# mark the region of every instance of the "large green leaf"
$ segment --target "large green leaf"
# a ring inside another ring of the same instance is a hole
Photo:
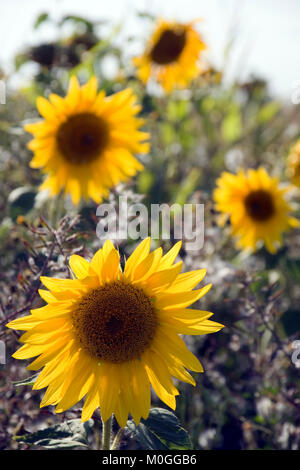
[[[82,423],[80,419],[74,419],[32,433],[21,436],[16,436],[15,440],[29,444],[40,446],[49,449],[71,449],[79,447],[88,447],[88,433],[93,425],[93,420]]]
[[[152,408],[147,420],[142,420],[138,426],[131,420],[127,421],[127,426],[143,449],[150,450],[191,449],[191,443],[187,431],[182,428],[176,416],[170,411],[160,408]]]

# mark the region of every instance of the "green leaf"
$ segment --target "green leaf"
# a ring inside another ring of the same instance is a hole
[[[137,16],[141,18],[153,21],[157,20],[155,16],[150,14],[151,13],[140,11],[142,12],[137,12]]]
[[[238,109],[233,109],[224,119],[222,123],[221,132],[222,132],[222,136],[226,142],[231,142],[235,141],[241,136],[242,132],[242,122],[241,115]]]
[[[255,279],[250,285],[250,287],[251,291],[255,294],[259,294],[261,292],[262,288],[268,285],[268,280],[269,280],[267,271],[262,271]]]
[[[174,126],[170,123],[166,121],[161,123],[160,126],[161,137],[165,145],[169,145],[173,143],[173,142],[177,140],[176,132],[175,131]]]
[[[30,60],[28,55],[23,53],[20,53],[16,55],[14,59],[15,69],[17,71],[26,63]]]
[[[168,120],[175,121],[175,122],[182,119],[187,116],[189,106],[189,102],[187,101],[182,100],[180,101],[169,101],[168,105],[167,106],[167,114]]]
[[[27,86],[21,87],[20,88],[20,93],[25,97],[28,102],[35,106],[38,95],[39,96],[44,93],[43,92],[43,88],[37,82],[33,81]]]
[[[287,266],[288,271],[291,277],[298,283],[300,283],[300,261],[298,260],[287,260],[286,264]]]
[[[191,442],[187,431],[182,428],[175,414],[167,410],[160,408],[152,408],[147,420],[142,420],[138,426],[131,420],[127,421],[127,426],[143,449],[152,450],[191,449]]]
[[[39,375],[39,373],[37,373],[32,376],[22,380],[18,381],[12,382],[13,385],[17,387],[22,386],[32,386],[35,382]]]
[[[131,420],[127,422],[128,429],[132,432],[134,436],[144,450],[168,450],[168,447],[153,433],[145,426],[142,422],[136,427],[135,423]]]
[[[76,26],[80,25],[80,24],[84,26],[87,32],[93,32],[94,24],[90,21],[85,18],[82,17],[77,15],[67,15],[63,17],[60,23],[60,25],[62,25],[66,22],[70,21],[74,23]],[[103,23],[103,21],[99,22],[96,23],[100,24],[98,23]]]
[[[39,26],[43,23],[49,19],[49,17],[48,13],[43,13],[39,15],[36,20],[34,24],[34,29],[38,29]]]
[[[148,193],[153,185],[154,181],[154,177],[152,173],[146,170],[142,171],[144,172],[141,172],[138,178],[138,189],[139,193],[146,194]]]
[[[209,95],[204,98],[203,99],[201,103],[201,107],[203,112],[205,113],[209,113],[210,112],[214,109],[216,105],[216,100],[211,96]]]
[[[194,192],[196,187],[199,182],[201,173],[201,170],[197,168],[193,168],[190,172],[186,178],[178,188],[176,192],[176,196],[175,203],[181,204],[182,205],[186,203],[188,199],[189,196]]]
[[[88,433],[93,425],[93,420],[82,423],[80,419],[74,419],[32,433],[21,436],[16,436],[15,439],[19,442],[41,446],[48,449],[73,449],[79,447],[88,447]]]
[[[12,222],[11,218],[7,217],[5,217],[0,225],[0,241],[3,241],[10,233],[10,231],[12,227]]]
[[[258,424],[264,424],[264,418],[260,415],[258,415],[254,417],[254,422]]]
[[[279,104],[274,101],[272,101],[268,103],[261,107],[258,113],[257,118],[258,123],[263,124],[269,121],[276,115],[280,108]]]

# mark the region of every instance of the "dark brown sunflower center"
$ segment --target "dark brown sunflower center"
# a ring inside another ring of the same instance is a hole
[[[97,116],[89,113],[82,113],[69,117],[59,128],[57,134],[57,144],[59,149],[63,156],[69,163],[79,165],[88,163],[97,158],[107,146],[109,139],[109,129],[107,124],[104,120]]]
[[[114,281],[91,291],[78,302],[72,316],[72,321],[76,336],[83,349],[87,351],[90,355],[104,361],[115,363],[126,362],[139,357],[149,346],[153,339],[157,326],[157,314],[152,301],[141,289],[121,281]]]
[[[162,65],[169,64],[177,60],[184,48],[186,41],[186,31],[180,27],[178,30],[167,29],[162,33],[160,37],[156,43],[153,47],[150,53],[151,60],[156,63]]]
[[[246,210],[249,216],[253,219],[260,222],[266,221],[274,215],[275,211],[273,200],[271,196],[267,191],[263,190],[256,190],[249,193],[244,202],[245,204]]]

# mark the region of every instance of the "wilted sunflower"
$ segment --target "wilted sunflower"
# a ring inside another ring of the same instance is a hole
[[[296,186],[300,187],[300,140],[292,147],[288,157],[288,161],[287,172],[288,176],[291,180]]]
[[[151,75],[160,83],[167,92],[172,91],[176,86],[180,87],[184,87],[203,70],[199,61],[199,55],[206,47],[199,34],[194,28],[194,22],[183,24],[176,22],[167,22],[161,19],[158,23],[154,32],[143,54],[139,57],[133,58],[133,63],[138,69],[137,76],[146,84]]]
[[[181,245],[179,241],[164,257],[160,247],[149,254],[151,241],[147,237],[127,260],[123,273],[120,267],[119,253],[110,241],[106,241],[103,247],[95,254],[90,263],[78,255],[70,257],[70,267],[78,279],[58,279],[41,277],[41,281],[49,290],[40,290],[40,295],[49,305],[32,310],[30,315],[12,321],[6,326],[27,331],[19,340],[25,344],[12,356],[18,359],[27,359],[39,355],[26,369],[33,370],[43,369],[32,388],[37,389],[48,387],[40,406],[56,405],[56,412],[64,412],[86,396],[82,412],[82,421],[88,420],[99,406],[104,422],[114,414],[121,427],[125,426],[130,412],[137,425],[142,417],[147,418],[150,407],[150,383],[160,399],[174,410],[176,406],[175,397],[179,392],[173,384],[172,377],[195,385],[195,381],[186,369],[202,373],[203,369],[199,361],[188,349],[179,334],[201,335],[218,331],[224,326],[208,319],[213,313],[185,308],[199,299],[211,288],[210,284],[198,290],[192,290],[205,276],[205,269],[180,274],[182,262],[173,265]]]
[[[133,153],[142,153],[148,151],[148,143],[141,143],[149,137],[147,133],[137,130],[144,124],[143,120],[136,117],[140,108],[131,89],[127,89],[106,97],[104,91],[97,92],[97,79],[93,76],[85,86],[80,87],[77,79],[74,75],[71,79],[67,96],[63,98],[55,94],[49,95],[49,101],[42,97],[37,99],[37,107],[44,120],[33,124],[26,124],[25,129],[33,134],[35,138],[27,145],[34,153],[34,157],[31,163],[31,167],[40,169],[49,175],[40,189],[49,189],[52,195],[57,195],[64,187],[65,193],[70,193],[74,204],[78,204],[81,197],[86,198],[90,197],[97,202],[101,202],[103,196],[107,196],[110,188],[134,175],[144,167],[134,158]]]
[[[260,168],[256,170],[251,169],[247,171],[240,170],[236,176],[225,171],[217,181],[217,188],[214,192],[214,198],[216,202],[216,209],[223,213],[220,219],[220,224],[223,224],[229,215],[232,228],[232,234],[238,237],[237,244],[237,248],[250,249],[255,251],[259,242],[264,242],[268,250],[273,254],[282,243],[282,233],[292,227],[299,226],[299,221],[289,215],[293,209],[285,199],[285,195],[289,188],[280,188],[278,178],[270,177],[264,168]]]

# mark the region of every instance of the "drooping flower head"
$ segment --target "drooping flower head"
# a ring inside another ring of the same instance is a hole
[[[142,417],[147,418],[151,404],[150,393],[150,383],[160,399],[174,410],[176,406],[175,396],[179,393],[172,381],[172,377],[195,385],[195,380],[186,369],[202,373],[203,369],[199,361],[188,349],[179,334],[201,335],[218,331],[224,326],[209,320],[210,312],[185,308],[199,299],[210,289],[211,285],[207,285],[198,290],[192,290],[205,276],[205,269],[181,274],[182,262],[174,263],[180,248],[180,241],[164,257],[160,247],[150,253],[150,238],[142,242],[128,259],[123,273],[120,266],[119,254],[110,241],[106,241],[102,249],[97,252],[90,262],[75,254],[70,259],[70,266],[77,279],[58,279],[42,277],[41,281],[50,290],[39,290],[40,295],[49,304],[40,308],[32,310],[30,315],[11,321],[7,327],[27,331],[19,340],[25,344],[12,356],[18,359],[26,359],[38,356],[26,369],[33,370],[43,369],[32,388],[37,389],[48,387],[40,406],[56,405],[56,412],[64,412],[85,397],[81,420],[87,421],[99,406],[104,421],[114,414],[121,427],[125,426],[130,412],[137,425]]]
[[[195,21],[190,23],[184,24],[176,22],[168,22],[161,19],[158,23],[154,32],[148,43],[144,52],[141,56],[133,59],[133,63],[138,68],[137,75],[145,83],[152,77],[156,79],[162,86],[166,92],[170,92],[176,87],[184,87],[202,71],[202,67],[199,59],[200,53],[207,47],[194,27]]]
[[[106,97],[104,91],[97,92],[97,77],[92,77],[87,84],[80,87],[77,79],[74,75],[70,80],[69,90],[65,98],[52,93],[49,97],[49,101],[42,97],[37,98],[37,107],[44,120],[31,124],[26,124],[25,129],[33,134],[35,138],[27,145],[34,153],[34,157],[31,162],[31,168],[41,168],[48,176],[40,188],[50,190],[51,195],[55,195],[64,189],[65,193],[70,193],[74,204],[78,204],[80,198],[90,198],[99,203],[103,197],[108,195],[110,189],[121,181],[126,181],[144,167],[134,158],[133,154],[148,152],[149,144],[142,141],[148,139],[148,134],[139,130],[145,121],[135,116],[140,110],[140,106],[136,104],[136,98],[130,88]]]
[[[287,168],[287,172],[288,176],[291,180],[294,185],[300,187],[300,139],[291,149],[288,157]]]
[[[268,250],[272,253],[276,252],[277,248],[282,244],[282,233],[293,227],[299,226],[299,221],[290,215],[293,209],[284,197],[290,188],[280,188],[278,179],[270,176],[263,167],[256,170],[251,169],[247,171],[241,170],[236,175],[226,172],[225,171],[217,181],[217,187],[214,192],[214,197],[216,204],[216,209],[222,213],[220,220],[221,226],[229,216],[232,229],[232,234],[237,237],[237,248],[256,250],[259,242],[263,242]]]

